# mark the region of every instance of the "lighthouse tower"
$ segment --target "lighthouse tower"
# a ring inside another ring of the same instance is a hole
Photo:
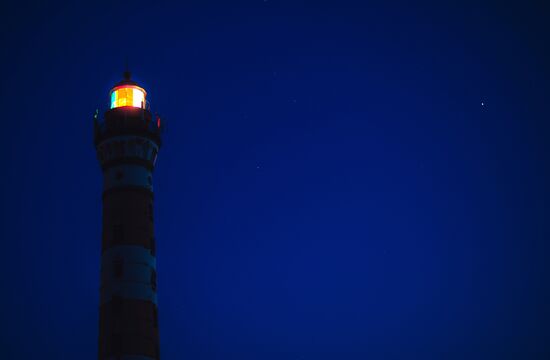
[[[110,93],[110,109],[106,111],[101,122],[96,112],[94,141],[103,175],[103,222],[101,257],[101,275],[99,317],[99,360],[148,360],[159,359],[155,241],[153,223],[153,197],[152,174],[161,142],[160,135],[160,118],[152,116],[146,98],[147,92],[132,80],[129,72],[124,72],[124,79],[113,87]]]

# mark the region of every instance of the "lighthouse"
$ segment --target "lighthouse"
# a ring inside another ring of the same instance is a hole
[[[94,117],[94,142],[103,176],[102,211],[102,233],[99,320],[98,360],[159,360],[159,345],[156,260],[153,205],[153,171],[161,143],[160,130],[161,126],[160,119],[151,113],[146,91],[132,80],[129,72],[125,72],[123,79],[110,90],[110,107],[104,114],[103,119],[99,119],[97,111]]]

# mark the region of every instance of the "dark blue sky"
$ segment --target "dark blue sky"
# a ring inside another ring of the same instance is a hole
[[[2,359],[97,359],[102,179],[92,143],[92,112],[107,109],[109,88],[121,78],[126,57],[136,80],[148,90],[152,108],[165,119],[166,131],[155,174],[155,198],[161,349],[163,359],[309,360],[316,359],[550,359],[549,126],[550,28],[545,2],[452,2],[246,1],[203,1],[173,3],[133,2],[2,3],[0,10],[2,48],[0,92],[4,136],[0,146],[3,167],[2,176],[0,341]]]

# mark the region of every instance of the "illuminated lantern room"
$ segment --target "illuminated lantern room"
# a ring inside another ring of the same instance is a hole
[[[111,109],[121,107],[128,106],[140,108],[145,108],[145,98],[146,94],[145,90],[137,86],[125,85],[115,87],[111,91]]]
[[[112,89],[110,93],[111,99],[111,109],[121,107],[132,107],[145,109],[146,103],[146,92],[143,88],[139,87],[136,83],[130,80],[130,73],[125,71],[125,79],[119,83]]]

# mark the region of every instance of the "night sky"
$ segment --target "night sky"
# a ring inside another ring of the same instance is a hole
[[[453,359],[550,359],[550,110],[550,7],[542,1],[493,2],[285,1],[200,1],[172,3],[115,1],[102,3],[17,2],[0,4],[0,103],[2,111],[1,243],[0,352],[1,359],[97,359],[102,177],[93,144],[93,112],[108,109],[110,88],[121,79],[126,58],[134,79],[146,89],[151,106],[161,117],[166,127],[154,177],[161,357],[166,360]]]

